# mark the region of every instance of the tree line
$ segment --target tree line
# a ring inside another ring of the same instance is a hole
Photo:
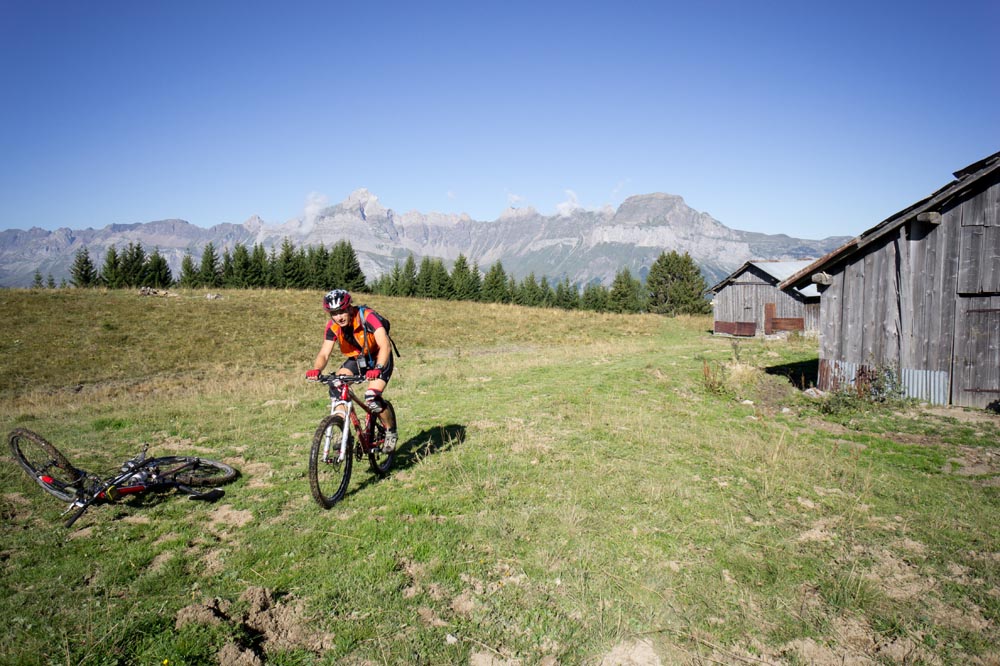
[[[106,251],[102,266],[98,268],[85,247],[77,252],[70,272],[72,285],[79,288],[167,288],[173,286],[193,288],[270,288],[324,290],[336,288],[393,296],[517,304],[532,307],[549,307],[623,313],[704,314],[711,310],[703,295],[708,285],[689,253],[663,252],[652,264],[644,282],[634,277],[627,268],[618,271],[610,287],[592,281],[581,288],[565,277],[553,284],[546,275],[539,278],[532,272],[520,280],[507,273],[499,260],[484,272],[460,253],[449,272],[442,259],[424,257],[418,265],[411,253],[401,266],[398,260],[390,271],[368,283],[350,241],[341,240],[328,250],[323,244],[296,248],[287,237],[279,248],[238,244],[220,254],[211,241],[204,246],[198,263],[189,252],[183,257],[179,275],[175,280],[165,258],[156,250],[147,255],[141,243],[130,243],[120,252],[114,245]],[[34,287],[43,287],[42,276],[36,272]],[[55,286],[50,275],[47,286]]]

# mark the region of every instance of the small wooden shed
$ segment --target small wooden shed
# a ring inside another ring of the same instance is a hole
[[[768,335],[782,331],[817,331],[819,320],[819,292],[814,284],[806,284],[801,287],[779,288],[779,283],[809,265],[812,261],[749,261],[707,291],[713,295],[714,329],[715,334],[743,336]]]
[[[856,383],[883,370],[892,370],[906,395],[932,403],[1000,409],[1000,151],[955,173],[955,179],[928,197],[889,218],[781,282],[782,289],[817,284],[821,292],[819,389],[829,390]]]

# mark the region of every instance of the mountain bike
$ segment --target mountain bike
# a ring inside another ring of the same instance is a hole
[[[309,479],[313,497],[322,508],[329,509],[344,497],[351,477],[353,460],[360,461],[367,457],[371,470],[381,479],[388,474],[395,458],[395,452],[383,453],[381,447],[385,437],[385,427],[380,420],[352,390],[351,385],[367,381],[364,376],[320,375],[316,381],[328,385],[331,402],[331,413],[320,422],[313,439],[309,462]],[[355,409],[356,404],[366,415],[363,425]],[[386,409],[393,410],[390,401],[386,401]]]
[[[64,454],[40,435],[26,428],[18,428],[10,432],[8,439],[13,458],[43,490],[70,505],[62,515],[72,514],[64,525],[71,527],[91,505],[115,502],[125,497],[150,492],[162,492],[175,489],[187,494],[191,500],[214,501],[223,496],[225,491],[214,487],[234,480],[238,474],[235,469],[224,463],[191,456],[171,456],[147,457],[148,443],[141,452],[123,463],[120,468],[106,478],[73,466]],[[194,488],[210,486],[214,488],[203,491]]]

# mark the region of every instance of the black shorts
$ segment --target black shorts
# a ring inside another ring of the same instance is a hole
[[[349,371],[352,375],[361,376],[374,365],[369,366],[366,360],[361,356],[347,358],[339,368]],[[388,382],[392,374],[394,367],[394,358],[390,356],[389,361],[385,368],[381,372],[380,380]]]

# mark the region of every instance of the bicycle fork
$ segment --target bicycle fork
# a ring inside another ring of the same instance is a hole
[[[343,424],[339,446],[339,453],[336,461],[338,464],[343,463],[348,454],[347,446],[353,411],[353,406],[350,401],[338,400],[331,400],[331,415],[339,413],[343,415]],[[323,460],[329,460],[332,441],[331,432],[328,428],[324,435]]]

